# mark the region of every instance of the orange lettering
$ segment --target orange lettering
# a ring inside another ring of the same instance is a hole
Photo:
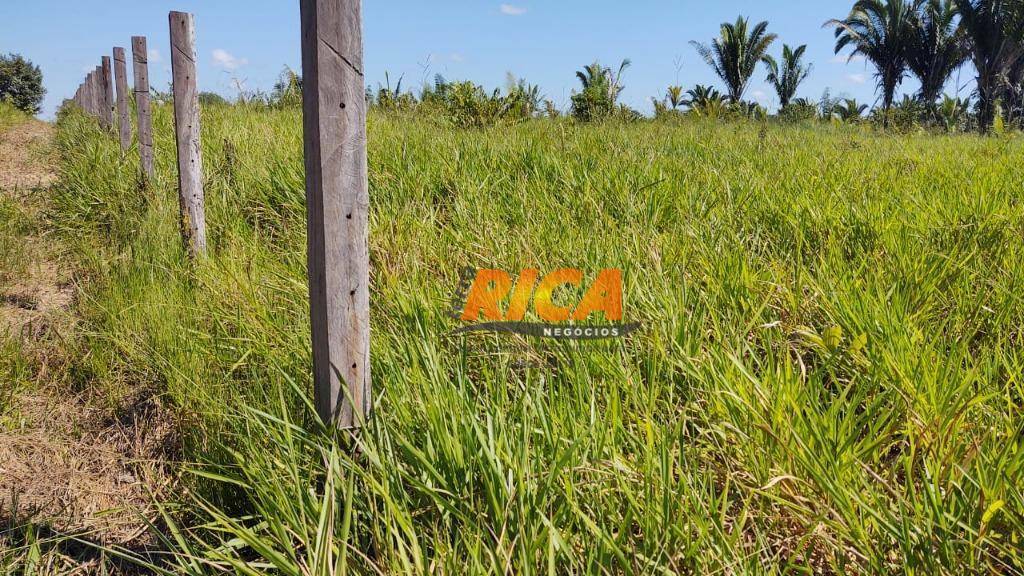
[[[622,321],[622,271],[615,269],[608,269],[600,272],[595,282],[585,295],[572,317],[576,321],[585,321],[593,312],[602,311],[606,320],[610,322]]]
[[[539,277],[539,270],[533,269],[522,270],[513,291],[505,319],[508,321],[518,322],[523,320],[530,303],[530,297]]]
[[[508,273],[500,270],[479,270],[476,278],[470,290],[461,320],[473,322],[478,321],[481,312],[485,319],[491,321],[498,321],[503,320],[499,305],[512,288],[512,282]]]
[[[559,307],[553,303],[553,292],[559,287],[565,285],[578,286],[582,280],[582,272],[575,269],[561,269],[553,272],[546,276],[538,286],[534,299],[536,311],[539,317],[546,322],[552,323],[563,322],[569,319],[571,315],[571,309],[566,307]]]

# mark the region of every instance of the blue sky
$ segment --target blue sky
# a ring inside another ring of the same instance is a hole
[[[720,23],[743,15],[770,22],[769,30],[781,36],[771,52],[778,55],[783,42],[793,45],[806,44],[814,70],[799,94],[817,100],[827,86],[834,95],[847,95],[871,104],[875,101],[873,71],[861,61],[849,62],[833,54],[833,33],[821,26],[827,19],[846,15],[852,0],[721,0],[713,2],[638,0],[628,3],[606,0],[531,1],[449,0],[438,2],[402,0],[367,0],[363,3],[367,80],[371,87],[384,80],[385,71],[394,80],[404,76],[404,85],[416,88],[439,72],[449,79],[471,79],[490,88],[503,86],[508,72],[540,85],[543,93],[565,109],[576,83],[573,72],[597,58],[609,66],[629,57],[634,63],[625,76],[624,102],[649,112],[651,96],[663,94],[666,85],[720,84],[689,44],[690,40],[709,41],[717,32]],[[32,2],[5,0],[0,5],[0,52],[19,52],[42,66],[48,91],[43,116],[51,116],[61,99],[71,96],[84,75],[115,45],[130,48],[130,36],[140,34],[149,37],[152,86],[166,91],[169,80],[167,13],[175,9],[196,14],[200,89],[234,96],[237,82],[249,89],[268,89],[285,66],[300,68],[298,0],[179,0],[172,2],[153,0],[39,0]],[[746,96],[771,106],[776,100],[760,68]],[[961,72],[960,85],[967,84],[971,74],[968,68]],[[908,79],[900,92],[914,92],[916,85]]]

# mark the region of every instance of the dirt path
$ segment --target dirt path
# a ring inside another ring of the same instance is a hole
[[[49,124],[33,120],[0,132],[0,550],[8,533],[31,523],[53,532],[83,534],[93,542],[133,547],[147,539],[144,517],[152,519],[151,496],[168,486],[161,457],[172,434],[156,398],[140,394],[113,409],[100,399],[91,397],[88,384],[74,381],[71,355],[84,353],[76,343],[74,305],[77,292],[73,270],[61,241],[48,233],[46,223],[49,189],[57,180],[51,143],[54,128]]]
[[[8,242],[20,244],[18,258],[0,266],[0,272],[5,272],[8,281],[0,284],[0,330],[20,332],[50,317],[54,312],[67,309],[72,301],[67,276],[62,277],[61,271],[44,239],[36,236],[17,234],[16,238],[9,238]],[[29,121],[0,133],[0,194],[15,202],[21,213],[14,215],[31,222],[38,221],[41,207],[40,192],[54,183],[57,177],[51,167],[53,160],[49,156],[49,142],[52,135],[52,126],[43,122]]]

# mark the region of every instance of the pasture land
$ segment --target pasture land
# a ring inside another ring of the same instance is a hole
[[[175,569],[195,573],[226,566],[275,567],[285,574],[324,573],[336,564],[356,573],[621,573],[772,574],[786,571],[851,574],[1024,573],[1024,301],[1024,146],[1019,138],[882,134],[865,127],[700,121],[579,124],[543,119],[509,127],[461,130],[430,118],[373,112],[369,119],[372,293],[372,376],[377,397],[372,423],[355,442],[332,442],[317,430],[310,394],[303,161],[300,110],[217,105],[203,109],[203,143],[210,257],[192,266],[180,243],[170,110],[155,107],[157,176],[149,190],[139,187],[137,158],[79,114],[59,121],[60,180],[53,190],[51,221],[81,271],[80,330],[63,344],[69,364],[53,379],[115,405],[143,389],[171,408],[177,438],[166,455],[180,475],[163,497],[153,546],[178,552]],[[623,342],[563,343],[480,335],[452,337],[451,301],[463,268],[624,270],[626,319],[645,326]]]

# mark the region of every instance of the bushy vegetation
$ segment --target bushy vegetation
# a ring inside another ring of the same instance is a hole
[[[206,106],[210,106],[228,104],[228,100],[223,96],[214,92],[208,92],[204,91],[199,93],[198,98],[200,105]]]
[[[4,101],[0,101],[0,130],[5,130],[16,124],[26,120],[26,113],[22,111],[9,102]]]
[[[619,98],[624,87],[622,82],[624,72],[631,66],[631,62],[627,59],[621,62],[617,70],[613,70],[596,61],[575,74],[581,85],[580,89],[572,94],[572,116],[579,121],[588,122],[605,120],[617,116],[627,118],[633,118],[637,115],[627,107],[619,104]]]
[[[881,105],[876,109],[851,99],[833,99],[828,92],[817,103],[799,94],[801,86],[813,72],[813,63],[805,61],[807,45],[792,46],[784,43],[778,60],[770,50],[779,37],[770,31],[769,21],[752,23],[745,16],[721,24],[719,35],[708,43],[690,42],[721,82],[721,87],[698,85],[688,88],[677,83],[668,87],[663,96],[652,98],[654,118],[677,119],[687,115],[718,119],[766,119],[773,115],[765,105],[744,100],[747,89],[761,65],[778,101],[773,116],[782,122],[867,122],[899,131],[929,130],[936,132],[988,131],[1024,128],[1024,4],[1007,0],[858,0],[845,18],[826,21],[836,32],[835,52],[866,59],[875,69]],[[420,87],[418,95],[404,88],[401,78],[393,88],[387,75],[384,83],[366,91],[367,102],[381,111],[407,113],[435,119],[442,118],[455,127],[482,127],[516,123],[535,118],[558,118],[564,112],[543,96],[539,87],[510,75],[504,89],[490,90],[471,81],[450,81],[440,76]],[[575,72],[581,86],[572,93],[568,114],[577,121],[638,120],[643,115],[620,101],[624,86],[623,77],[631,63],[627,58],[615,70],[596,61]],[[239,102],[277,108],[301,106],[301,76],[287,68],[270,94],[241,92]],[[970,61],[978,71],[975,94],[965,96],[944,94],[951,77]],[[912,74],[921,84],[915,94],[898,95],[902,82]]]
[[[0,55],[0,105],[5,102],[26,113],[34,115],[40,112],[42,102],[46,92],[43,86],[43,76],[39,67],[18,54]]]
[[[184,425],[183,461],[190,463],[178,501],[165,502],[165,541],[177,573],[379,573],[717,573],[974,574],[1021,573],[1024,506],[1021,425],[1024,217],[1019,209],[1024,153],[1019,139],[917,135],[892,138],[852,126],[721,123],[691,116],[675,122],[585,124],[557,119],[463,130],[428,117],[372,110],[369,119],[375,416],[357,440],[334,441],[317,426],[310,399],[301,124],[297,108],[217,106],[204,110],[203,134],[211,257],[193,266],[183,256],[178,235],[170,111],[156,107],[157,176],[147,192],[137,189],[137,161],[80,114],[65,115],[59,128],[64,178],[55,193],[56,218],[90,281],[79,303],[85,329],[69,356],[76,379],[111,394],[146,386],[167,398]],[[451,337],[450,301],[463,266],[550,269],[567,265],[625,270],[626,317],[645,323],[643,332],[622,342],[559,345],[495,336]]]

